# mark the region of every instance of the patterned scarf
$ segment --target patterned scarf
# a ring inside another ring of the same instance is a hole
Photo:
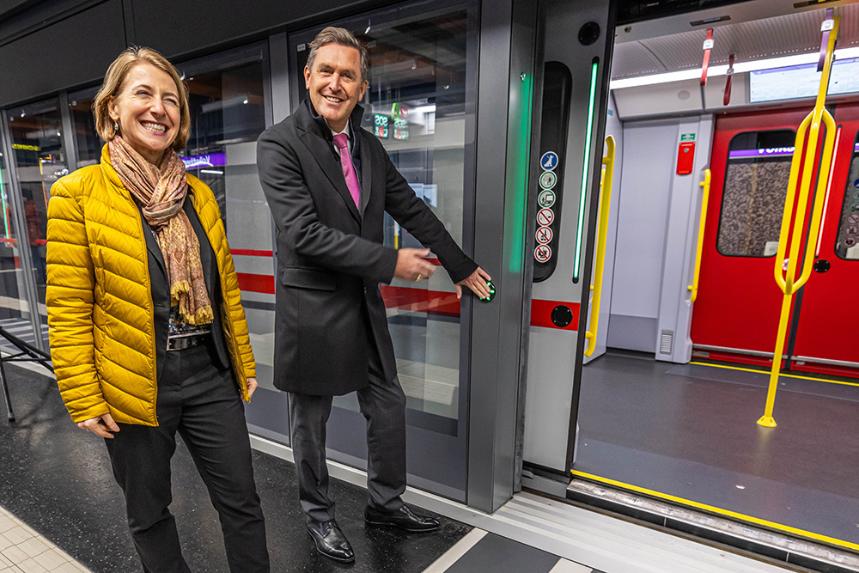
[[[111,162],[128,191],[141,203],[144,217],[153,230],[164,259],[170,288],[171,306],[178,306],[180,319],[190,325],[212,324],[214,319],[212,308],[204,279],[198,238],[182,206],[188,191],[184,164],[174,151],[168,150],[157,167],[149,162],[118,135],[108,143]]]

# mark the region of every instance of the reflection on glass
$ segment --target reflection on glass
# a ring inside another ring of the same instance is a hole
[[[77,168],[98,163],[100,158],[102,143],[96,130],[92,106],[97,88],[93,88],[69,95],[69,112],[71,116],[77,155]]]
[[[465,6],[437,10],[430,14],[424,11],[383,13],[370,19],[344,23],[367,45],[370,64],[362,127],[374,134],[383,144],[395,165],[417,194],[432,210],[461,246],[463,237],[463,201],[467,185],[465,173],[467,105],[473,103],[468,92],[475,80],[474,71],[467,63],[474,41],[474,18]],[[459,419],[460,306],[447,273],[440,269],[428,281],[419,283],[397,280],[381,287],[395,350],[400,381],[407,396],[409,410],[438,416],[449,421]],[[385,223],[385,244],[394,247],[419,247],[420,243],[386,214]],[[352,410],[359,409],[354,395],[335,398],[335,405]],[[307,56],[306,44],[298,44],[296,70],[303,69]],[[434,429],[456,435],[456,423],[430,424]]]
[[[838,234],[835,249],[837,256],[851,260],[859,260],[859,136],[857,136],[857,142],[854,146],[854,151],[851,163],[850,171],[845,192]]]
[[[46,237],[47,207],[50,196],[50,188],[56,180],[68,173],[66,156],[63,149],[60,112],[57,100],[50,100],[10,110],[8,118],[16,167],[27,225],[27,242],[31,254],[39,307],[39,315],[43,317],[42,324],[46,323],[45,295],[46,275],[45,253]]]
[[[0,140],[0,209],[2,209],[0,225],[0,328],[31,343],[35,342],[30,316],[29,306],[26,299],[23,271],[19,263],[20,259],[19,245],[14,220],[13,209],[11,203],[11,182],[5,156],[2,152],[2,140]]]
[[[717,247],[721,254],[731,256],[758,257],[768,257],[776,254],[793,150],[794,133],[789,130],[749,132],[736,135],[731,141],[725,178]]]
[[[213,190],[220,205],[238,275],[258,367],[258,380],[262,386],[273,389],[272,372],[274,318],[273,271],[271,217],[258,178],[256,164],[256,139],[265,128],[264,71],[261,49],[246,50],[235,59],[221,58],[219,62],[202,61],[178,66],[184,77],[189,94],[191,124],[190,137],[185,148],[179,152],[186,165],[187,172],[200,178]]]

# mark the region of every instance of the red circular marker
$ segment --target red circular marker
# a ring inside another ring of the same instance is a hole
[[[553,236],[553,232],[551,228],[547,227],[539,227],[535,233],[535,237],[538,244],[543,245],[547,245],[552,242]]]
[[[546,263],[551,259],[552,255],[552,249],[547,245],[538,245],[534,251],[534,256],[535,260],[541,263]]]
[[[555,215],[553,210],[548,208],[542,208],[537,214],[537,222],[539,226],[543,227],[547,227],[551,225],[554,221]]]

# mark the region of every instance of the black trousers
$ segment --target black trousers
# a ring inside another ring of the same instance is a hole
[[[182,554],[174,518],[168,508],[172,500],[170,462],[176,447],[175,435],[177,430],[190,451],[198,470],[208,489],[211,500],[219,515],[230,572],[269,572],[269,564],[263,516],[254,481],[249,440],[242,403],[231,371],[216,368],[212,345],[200,345],[188,349],[166,353],[157,402],[158,427],[123,424],[113,440],[106,440],[115,478],[125,493],[128,522],[135,546],[147,573],[190,572]]]
[[[369,386],[357,392],[360,409],[367,421],[368,465],[368,503],[375,508],[390,511],[398,510],[403,503],[400,497],[406,488],[406,462],[405,395],[396,376],[392,381],[385,381],[376,351],[372,349],[368,372]],[[289,396],[292,445],[298,478],[300,503],[308,521],[327,521],[335,518],[334,503],[328,495],[329,477],[326,462],[326,424],[331,412],[333,396],[318,396],[290,392]]]

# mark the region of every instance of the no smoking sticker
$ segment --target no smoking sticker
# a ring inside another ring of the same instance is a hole
[[[541,245],[547,245],[552,241],[553,237],[553,232],[551,228],[547,227],[541,227],[537,229],[535,235],[536,241]]]
[[[540,227],[546,227],[551,226],[554,221],[555,214],[552,210],[547,208],[542,208],[537,214],[537,222]]]
[[[538,245],[534,251],[534,257],[537,262],[544,263],[548,262],[552,257],[552,252],[551,248],[547,245]]]
[[[541,208],[549,208],[553,207],[556,201],[556,195],[554,191],[546,189],[540,192],[538,196],[538,203]]]

